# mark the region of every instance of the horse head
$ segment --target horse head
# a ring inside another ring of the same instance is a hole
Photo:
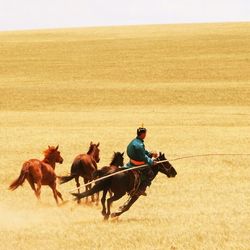
[[[99,142],[96,144],[94,144],[91,140],[89,149],[87,153],[87,154],[91,154],[96,162],[98,163],[100,160],[99,154],[100,150],[99,148],[98,148],[100,144]]]
[[[167,159],[166,160],[165,154],[160,152],[158,158],[157,156],[156,161],[163,161],[165,162],[161,162],[156,165],[158,168],[159,172],[160,172],[168,176],[169,177],[174,177],[178,174],[177,173],[175,169]]]
[[[62,164],[63,163],[63,159],[61,155],[60,156],[60,151],[58,151],[59,145],[55,146],[57,147],[52,146],[48,146],[48,149],[44,151],[44,153],[45,159],[46,159],[50,162],[54,163],[58,163]]]
[[[110,165],[121,166],[125,165],[124,164],[124,159],[123,155],[124,157],[124,152],[122,153],[118,152],[114,152],[114,154],[111,162]]]

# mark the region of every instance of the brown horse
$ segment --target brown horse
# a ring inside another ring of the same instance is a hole
[[[53,191],[54,197],[58,205],[58,197],[63,201],[61,193],[56,189],[56,179],[57,177],[55,173],[55,164],[58,163],[62,164],[63,160],[58,149],[59,146],[56,147],[52,146],[48,146],[48,149],[44,151],[44,158],[42,161],[35,159],[31,159],[25,162],[24,163],[19,176],[15,181],[13,181],[9,187],[10,190],[14,190],[24,183],[25,179],[27,179],[31,187],[34,191],[37,198],[40,199],[41,187],[43,185],[48,185]],[[36,185],[38,187],[35,187],[35,183]]]
[[[60,181],[60,185],[61,184],[65,183],[75,178],[77,189],[78,187],[78,191],[80,194],[80,188],[79,190],[80,184],[79,179],[80,175],[84,179],[84,183],[86,186],[86,191],[90,189],[91,187],[91,183],[90,185],[86,185],[87,183],[92,181],[93,179],[93,174],[97,169],[97,164],[100,160],[99,155],[100,150],[98,148],[100,144],[101,143],[95,144],[91,142],[87,154],[80,154],[76,156],[72,164],[71,168],[71,172],[69,176],[63,176],[59,177]],[[94,196],[92,196],[92,201],[94,201]],[[98,196],[97,201],[99,198]]]

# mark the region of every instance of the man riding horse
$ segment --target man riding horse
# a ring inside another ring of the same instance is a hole
[[[142,126],[137,129],[137,137],[131,141],[127,147],[127,154],[130,159],[130,162],[125,166],[128,168],[136,166],[138,166],[146,164],[150,166],[155,165],[156,163],[152,158],[152,157],[156,158],[157,157],[157,153],[153,153],[148,151],[145,149],[144,140],[145,139],[147,130]],[[139,196],[142,195],[146,196],[146,188],[151,185],[152,178],[154,177],[153,171],[148,167],[146,167],[139,170],[141,177],[141,182],[139,187],[135,195]]]
[[[76,197],[77,200],[90,196],[98,192],[103,191],[102,204],[102,212],[104,219],[108,219],[110,216],[117,217],[130,209],[130,208],[141,195],[145,195],[146,188],[157,175],[158,173],[162,173],[169,177],[175,177],[177,173],[173,166],[169,163],[164,154],[160,153],[158,157],[156,153],[151,153],[145,150],[144,141],[146,134],[146,129],[142,127],[137,129],[137,137],[127,146],[127,153],[131,161],[124,167],[130,168],[134,166],[146,165],[138,170],[130,170],[122,168],[114,170],[114,171],[110,177],[111,172],[104,172],[101,176],[106,176],[105,179],[99,180],[90,190],[80,193],[72,193],[72,195]],[[130,198],[123,204],[125,205],[119,207],[118,211],[111,214],[111,204],[121,198],[128,193]],[[112,195],[110,198],[106,199],[106,194],[111,189]],[[157,157],[154,161],[151,157]],[[138,172],[142,173],[139,176]]]

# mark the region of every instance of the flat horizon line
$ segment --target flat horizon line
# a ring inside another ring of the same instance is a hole
[[[57,30],[59,31],[62,30],[71,30],[88,29],[109,28],[130,27],[135,27],[156,26],[172,26],[193,25],[197,25],[218,24],[245,24],[250,23],[250,21],[212,21],[210,22],[188,22],[158,23],[138,24],[124,24],[106,25],[100,26],[96,25],[82,26],[76,26],[58,27],[54,27],[36,28],[14,29],[0,30],[0,33],[25,32],[37,32]]]

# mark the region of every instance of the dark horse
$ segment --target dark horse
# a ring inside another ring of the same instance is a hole
[[[110,207],[113,201],[117,200],[124,196],[127,192],[129,195],[135,186],[136,177],[132,171],[126,171],[110,177],[110,178],[105,179],[98,182],[96,184],[93,188],[85,192],[81,193],[73,193],[72,195],[76,196],[78,200],[79,199],[92,195],[97,192],[103,191],[102,203],[103,207],[102,213],[104,217],[104,219],[108,219],[110,215]],[[167,161],[151,166],[151,168],[154,174],[154,179],[159,172],[163,173],[169,177],[175,177],[177,173],[173,166]],[[132,205],[140,196],[133,194],[123,206],[121,206],[117,212],[111,214],[112,218],[120,215],[129,209]],[[107,212],[105,205],[107,191],[110,189],[115,194],[107,200]],[[162,161],[166,160],[165,155],[160,153],[160,154],[156,161]]]
[[[123,155],[124,157],[124,152],[122,153],[118,152],[114,152],[114,153],[113,157],[109,166],[105,166],[100,169],[96,170],[93,174],[94,179],[98,178],[111,173],[116,172],[114,171],[118,170],[118,167],[122,167],[124,164],[124,160]]]
[[[80,154],[76,156],[72,164],[71,168],[71,172],[69,176],[65,176],[59,177],[60,183],[61,184],[65,183],[73,179],[74,178],[75,179],[77,188],[81,187],[80,186],[79,178],[80,176],[84,178],[84,183],[86,186],[86,191],[90,189],[91,187],[91,183],[90,185],[86,185],[87,183],[92,181],[93,179],[93,174],[97,169],[97,163],[100,161],[99,154],[100,151],[98,147],[99,147],[100,143],[96,144],[90,142],[89,150],[88,150],[87,154]],[[92,201],[94,201],[94,196],[92,196]],[[78,188],[78,192],[80,193],[80,191]]]
[[[58,147],[49,146],[47,150],[44,151],[44,158],[42,161],[35,159],[31,159],[25,162],[24,163],[19,176],[9,187],[10,190],[14,190],[24,183],[25,179],[27,179],[31,187],[34,191],[37,198],[40,199],[41,185],[49,185],[53,191],[54,197],[58,205],[58,197],[63,201],[61,193],[56,189],[56,179],[57,177],[55,173],[55,163],[62,163],[63,159],[60,154],[58,150],[59,145]],[[35,187],[35,183],[36,185],[38,187]]]
[[[118,152],[114,152],[114,153],[113,157],[109,166],[105,166],[100,169],[95,171],[93,175],[93,178],[96,179],[115,172],[121,167],[124,165],[124,160],[123,155],[124,157],[124,152],[122,153]],[[109,192],[110,196],[112,196],[112,192],[110,189]],[[103,195],[102,200],[105,197],[107,192]],[[102,202],[103,204],[103,201]]]

